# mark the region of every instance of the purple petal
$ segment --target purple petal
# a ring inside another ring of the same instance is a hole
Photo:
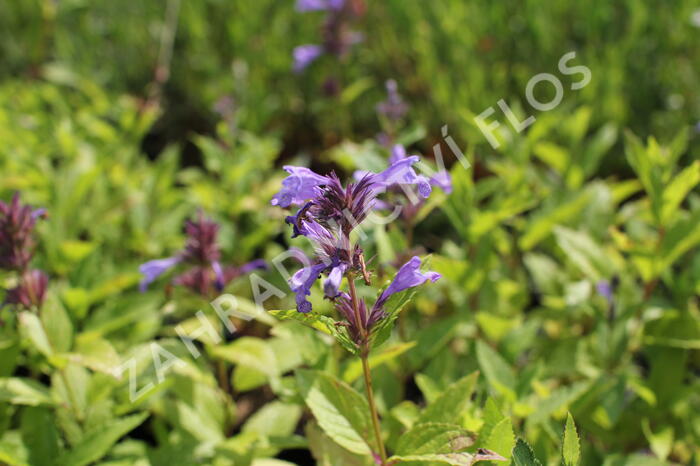
[[[389,297],[406,289],[420,285],[429,280],[434,282],[441,278],[441,274],[434,272],[428,272],[424,273],[420,272],[421,261],[419,257],[415,256],[400,268],[391,284],[381,294],[374,306],[374,310],[381,309]]]
[[[326,0],[298,0],[296,4],[296,10],[299,12],[318,11],[322,10],[326,10],[328,6]]]
[[[296,294],[297,311],[304,313],[309,313],[312,309],[312,304],[305,298],[311,294],[311,288],[318,278],[321,273],[328,267],[325,264],[322,263],[302,268],[293,275],[289,281],[291,290]]]
[[[298,73],[302,71],[320,56],[323,52],[323,47],[318,45],[308,44],[295,47],[293,51],[293,55],[294,61],[293,70]]]
[[[181,258],[176,256],[176,257],[154,260],[142,264],[139,268],[140,273],[144,275],[144,277],[140,283],[140,290],[144,293],[150,283],[151,283],[161,275],[171,268],[178,264],[181,260]]]
[[[613,292],[611,284],[608,280],[602,280],[596,283],[596,288],[598,293],[602,296],[609,302],[613,302]]]
[[[327,297],[331,298],[335,298],[339,295],[339,291],[343,276],[347,267],[345,264],[340,264],[332,269],[324,283],[324,292]]]
[[[406,158],[407,154],[404,146],[400,144],[394,144],[391,149],[391,155],[389,160],[390,166]]]
[[[420,194],[423,198],[427,198],[430,194],[432,189],[428,180],[423,176],[418,176],[412,166],[421,159],[417,156],[411,156],[399,160],[391,164],[390,167],[375,176],[375,183],[378,188],[385,188],[394,185],[417,185]]]
[[[257,259],[245,264],[239,268],[240,274],[245,274],[257,269],[263,270],[267,270],[268,266],[267,262],[263,259]]]
[[[272,198],[271,205],[278,205],[281,207],[287,207],[292,204],[301,204],[316,196],[315,187],[328,183],[329,179],[327,177],[320,175],[305,167],[287,166],[282,167],[291,175],[282,181],[282,189]]]
[[[45,217],[48,211],[44,208],[40,208],[35,210],[31,213],[31,217],[34,221],[35,220],[39,218]]]
[[[212,268],[215,274],[215,286],[218,291],[222,291],[225,283],[224,278],[224,274],[221,265],[218,261],[212,262]]]
[[[446,171],[440,171],[433,176],[430,180],[430,184],[434,186],[438,186],[441,190],[447,194],[450,194],[452,191],[452,182],[450,174]]]

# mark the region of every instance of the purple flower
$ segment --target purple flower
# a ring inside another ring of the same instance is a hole
[[[613,293],[613,289],[611,283],[607,280],[601,280],[597,282],[596,287],[597,292],[606,299],[608,303],[612,303],[614,298]]]
[[[347,264],[340,264],[332,269],[328,275],[328,277],[324,283],[324,293],[326,297],[331,298],[336,298],[340,293],[340,286],[344,275],[347,268]]]
[[[430,186],[436,186],[443,190],[446,194],[450,194],[452,191],[452,183],[450,174],[445,169],[436,173],[427,181]],[[400,144],[394,144],[391,149],[391,154],[389,160],[390,166],[394,166],[407,158],[405,147]],[[419,183],[425,183],[426,178],[422,176],[418,177],[417,174],[415,179],[419,179]],[[414,171],[412,175],[416,175]]]
[[[311,294],[311,288],[321,274],[327,267],[324,263],[321,263],[302,268],[293,275],[290,280],[290,288],[296,295],[296,300],[297,310],[302,313],[309,313],[312,309],[312,304],[305,298]]]
[[[388,299],[393,295],[402,291],[422,284],[429,280],[433,283],[442,277],[438,272],[428,272],[424,273],[420,272],[421,261],[419,257],[414,256],[405,264],[399,269],[392,282],[381,294],[374,305],[373,310],[381,310]]]
[[[32,235],[37,218],[45,217],[46,209],[33,209],[29,206],[20,204],[20,194],[15,192],[10,203],[0,202],[0,268],[22,272],[27,268],[33,255],[35,243]]]
[[[292,204],[300,205],[306,201],[315,197],[316,193],[315,187],[326,184],[330,181],[329,178],[318,174],[307,168],[294,166],[285,166],[282,168],[290,174],[282,183],[282,189],[272,198],[271,205],[278,205],[281,207],[288,207]]]
[[[170,258],[154,260],[142,264],[139,268],[140,273],[144,276],[141,281],[139,287],[141,292],[145,292],[150,284],[167,271],[179,263],[183,259],[180,257],[172,257]]]
[[[296,7],[297,11],[302,12],[314,11],[333,10],[340,10],[344,7],[345,0],[297,0]]]
[[[217,223],[205,217],[204,213],[200,211],[196,220],[187,220],[185,224],[185,231],[187,238],[184,250],[172,257],[150,261],[141,265],[139,269],[143,276],[140,285],[142,293],[156,279],[170,269],[180,264],[188,264],[189,268],[173,279],[173,284],[186,287],[203,296],[209,296],[212,290],[220,291],[232,280],[255,269],[266,268],[266,263],[262,260],[256,260],[239,267],[221,265],[220,261],[221,253],[217,242],[219,227]]]
[[[385,189],[392,186],[411,185],[417,185],[419,194],[424,198],[428,198],[432,190],[428,179],[421,175],[417,175],[412,166],[420,161],[419,156],[412,156],[397,160],[393,163],[384,171],[376,175],[375,182],[376,187]]]
[[[309,44],[294,47],[293,54],[294,61],[293,70],[298,73],[305,69],[323,53],[323,47],[319,45]]]
[[[387,95],[387,99],[377,105],[377,112],[382,115],[393,121],[401,120],[408,110],[408,105],[403,100],[401,96],[398,92],[398,87],[395,80],[391,79],[386,82]]]

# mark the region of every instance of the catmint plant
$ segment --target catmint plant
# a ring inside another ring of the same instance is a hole
[[[35,249],[35,242],[33,236],[33,231],[37,220],[46,216],[46,212],[44,208],[37,209],[21,204],[19,193],[15,193],[8,204],[0,200],[0,268],[18,275],[16,286],[8,290],[4,300],[4,304],[14,305],[25,309],[40,308],[44,301],[48,283],[48,277],[46,273],[37,269],[31,269],[30,265]]]
[[[267,267],[264,260],[255,260],[239,267],[221,264],[221,253],[217,242],[219,227],[217,223],[208,219],[201,210],[195,220],[186,220],[184,228],[187,237],[184,249],[171,257],[149,261],[141,265],[139,269],[143,277],[140,283],[141,292],[145,292],[150,284],[169,270],[179,265],[186,267],[184,271],[174,277],[171,284],[185,287],[198,294],[205,297],[210,297],[213,293],[222,291],[229,282],[256,269],[263,269]]]
[[[300,206],[297,211],[285,219],[293,227],[293,236],[304,236],[312,242],[316,253],[313,260],[290,278],[290,287],[295,294],[297,312],[309,315],[313,310],[308,298],[316,281],[323,277],[323,292],[326,298],[332,301],[341,319],[333,324],[336,329],[336,337],[344,346],[361,359],[366,390],[380,463],[385,465],[387,458],[381,435],[377,410],[373,394],[368,359],[373,344],[384,339],[402,304],[406,302],[404,292],[428,281],[435,282],[441,277],[437,272],[421,272],[421,258],[413,257],[401,266],[391,282],[370,306],[358,295],[356,282],[360,279],[367,285],[371,285],[374,275],[367,265],[362,247],[353,238],[352,231],[364,221],[379,201],[378,196],[392,186],[402,186],[406,189],[417,189],[419,197],[427,197],[431,190],[428,180],[416,174],[412,166],[418,162],[418,157],[405,157],[394,161],[381,173],[365,173],[355,182],[343,186],[336,174],[320,175],[307,168],[288,166],[283,168],[290,174],[282,183],[282,189],[273,197],[272,204],[283,207]],[[347,286],[343,289],[343,279]]]

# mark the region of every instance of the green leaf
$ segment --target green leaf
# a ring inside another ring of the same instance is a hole
[[[442,395],[426,408],[419,419],[418,424],[432,422],[457,423],[465,409],[469,406],[479,373],[475,372],[453,383],[444,391]]]
[[[477,359],[480,367],[489,383],[494,389],[511,401],[516,401],[516,382],[515,375],[512,369],[499,353],[498,353],[483,341],[479,340],[476,344]]]
[[[40,320],[34,313],[27,311],[23,311],[19,316],[20,327],[23,333],[31,342],[36,350],[48,358],[53,354],[53,350]]]
[[[474,443],[474,438],[467,431],[456,425],[444,423],[423,423],[416,426],[401,436],[395,449],[397,455],[417,455],[441,453],[452,453],[466,448],[470,446]]]
[[[283,321],[288,320],[292,320],[300,322],[306,325],[329,335],[331,335],[331,333],[327,326],[325,321],[320,318],[325,317],[314,312],[304,313],[298,312],[295,308],[288,310],[274,310],[268,311],[269,313],[278,319]]]
[[[642,422],[642,430],[649,443],[651,449],[658,458],[665,461],[671,451],[673,446],[674,432],[673,427],[666,425],[660,428],[657,432],[653,432],[648,418],[644,418]]]
[[[53,414],[51,410],[45,408],[35,407],[28,407],[23,410],[21,421],[21,430],[24,443],[27,447],[29,456],[29,460],[30,464],[45,465],[53,464],[59,453],[59,439],[58,432],[54,423]]]
[[[521,439],[518,439],[516,444],[512,452],[512,464],[515,466],[542,466],[541,462],[536,458],[532,449],[528,443]]]
[[[306,424],[305,433],[309,443],[309,448],[318,466],[335,466],[339,465],[348,466],[373,466],[376,464],[367,456],[362,456],[351,453],[339,445],[321,430],[316,422],[312,421]]]
[[[317,371],[305,370],[298,370],[297,375],[297,381],[301,395],[325,433],[337,443],[353,453],[362,454],[371,454],[371,421],[369,413],[369,407],[365,398],[348,385],[329,374]]]
[[[485,449],[481,449],[475,453],[460,453],[438,454],[412,455],[399,455],[393,456],[387,461],[392,465],[403,462],[434,462],[456,466],[470,466],[481,461],[508,461],[494,452]]]
[[[557,226],[554,230],[558,245],[571,262],[590,280],[596,281],[602,278],[611,276],[612,271],[610,255],[599,246],[587,233]]]
[[[358,347],[351,339],[345,327],[330,317],[318,314],[312,312],[308,313],[301,313],[294,309],[290,310],[275,310],[268,312],[280,320],[294,320],[315,329],[332,336],[347,350],[353,354],[358,355]]]
[[[13,404],[32,406],[49,405],[55,404],[48,388],[35,380],[15,377],[7,377],[5,378],[0,378],[0,402],[7,402]]]
[[[138,426],[148,417],[148,413],[141,413],[110,422],[85,435],[79,444],[59,457],[58,464],[65,466],[84,466],[94,462],[105,456],[117,441],[123,436]]]
[[[663,202],[661,218],[663,224],[668,224],[677,212],[678,208],[687,195],[700,181],[700,161],[696,161],[674,176],[671,182],[665,189],[663,193]]]
[[[253,337],[241,337],[232,343],[224,346],[216,346],[211,348],[211,352],[212,356],[237,364],[260,370],[269,376],[275,376],[278,374],[277,367],[277,361],[273,350],[265,340]]]
[[[512,450],[515,445],[515,439],[510,418],[503,418],[492,429],[488,438],[484,443],[484,447],[495,452],[500,454],[508,459]]]
[[[578,464],[580,457],[580,449],[579,440],[575,424],[571,413],[567,413],[567,419],[564,433],[562,451],[564,462],[566,466],[574,466]]]
[[[369,360],[369,365],[371,369],[380,366],[385,363],[394,359],[415,346],[416,342],[410,342],[406,343],[400,343],[389,347],[380,352],[376,352],[370,355]],[[362,375],[362,363],[360,359],[354,358],[347,366],[343,372],[342,379],[347,383],[351,383]]]

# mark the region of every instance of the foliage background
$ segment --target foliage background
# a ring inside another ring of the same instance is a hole
[[[458,422],[491,448],[509,457],[514,435],[527,439],[542,462],[558,463],[566,414],[570,410],[580,432],[583,464],[697,464],[700,460],[700,320],[696,303],[700,285],[699,134],[700,106],[697,2],[689,0],[563,1],[374,1],[357,26],[366,38],[341,64],[326,58],[299,75],[290,71],[294,46],[317,41],[321,15],[295,13],[292,1],[199,1],[9,0],[0,5],[0,199],[20,190],[27,202],[47,207],[51,217],[40,226],[37,265],[51,273],[50,296],[41,318],[46,335],[5,307],[0,348],[0,460],[10,464],[271,464],[308,461],[348,454],[311,423],[292,371],[301,367],[321,369],[359,387],[350,361],[324,337],[293,322],[252,322],[231,343],[202,342],[207,358],[188,359],[172,328],[182,321],[196,327],[194,312],[208,304],[181,291],[138,293],[138,263],[175,252],[182,244],[181,222],[201,207],[222,224],[221,245],[228,262],[239,264],[261,256],[270,259],[290,245],[281,210],[268,205],[282,178],[281,164],[293,162],[351,173],[355,168],[381,164],[387,153],[373,139],[381,129],[374,106],[385,98],[384,81],[393,77],[411,108],[400,136],[412,151],[430,157],[445,125],[472,162],[472,170],[453,163],[454,194],[435,196],[423,211],[412,242],[425,248],[444,281],[420,292],[403,317],[402,327],[379,352],[387,355],[374,370],[389,447],[416,421],[418,408],[434,402],[451,384],[479,369],[474,399],[468,400]],[[472,119],[503,97],[522,116],[533,113],[523,96],[527,81],[538,72],[556,72],[558,59],[571,49],[592,72],[592,82],[579,92],[567,89],[561,106],[544,114],[524,133],[507,132],[500,149],[492,150]],[[131,357],[142,358],[139,381],[153,380],[148,345],[153,340],[189,361],[135,406],[128,401],[128,381],[113,378],[114,368]],[[369,243],[381,264],[391,264],[409,245],[401,227],[394,225],[371,232]],[[170,77],[160,90],[154,82],[163,33],[174,32]],[[222,393],[211,368],[218,359],[230,364],[233,395]],[[344,84],[340,97],[325,97],[321,86],[331,74]],[[595,291],[601,279],[617,284],[612,304]],[[228,289],[245,302],[253,297],[246,279]],[[283,289],[285,280],[273,271],[264,278]],[[288,309],[293,300],[271,300],[270,308]],[[167,22],[167,9],[180,5],[176,22]],[[331,308],[319,299],[313,304],[325,313]]]

